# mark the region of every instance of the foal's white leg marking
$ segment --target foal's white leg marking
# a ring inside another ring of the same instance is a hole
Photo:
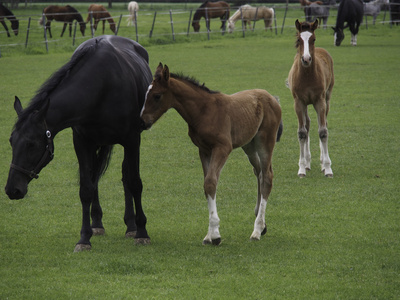
[[[304,46],[303,60],[309,63],[311,59],[311,56],[309,50],[309,39],[312,35],[312,33],[305,31],[300,34],[301,39],[302,38]]]
[[[203,241],[203,244],[211,244],[213,240],[215,240],[220,239],[219,226],[220,219],[219,219],[217,211],[216,203],[216,199],[208,195],[207,198],[208,202],[209,216],[209,225],[208,232],[206,236]]]
[[[152,88],[153,87],[152,84],[150,84],[147,91],[145,96],[145,100],[141,111],[140,115],[141,117],[145,108],[145,106],[147,99],[148,94]]]
[[[325,139],[325,141],[320,141],[321,161],[321,171],[323,171],[325,176],[329,177],[333,177],[333,172],[331,168],[331,162],[328,151],[328,139]]]
[[[265,223],[265,212],[267,204],[267,200],[262,196],[261,199],[260,208],[259,206],[258,214],[255,221],[254,226],[254,230],[250,238],[252,240],[260,240],[261,234],[263,230],[264,230],[266,226]]]
[[[310,138],[308,133],[305,148],[305,166],[306,170],[311,170],[311,160],[310,143]]]

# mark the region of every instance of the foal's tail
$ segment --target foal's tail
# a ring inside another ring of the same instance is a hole
[[[283,121],[282,118],[278,129],[277,136],[277,137],[276,141],[279,142],[282,134],[283,132]],[[278,96],[274,96],[274,97],[280,105],[279,97]]]

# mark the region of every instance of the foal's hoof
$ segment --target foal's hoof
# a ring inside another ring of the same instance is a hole
[[[130,231],[132,232],[127,232],[125,235],[126,238],[135,238],[136,237],[136,233],[138,232],[134,231]]]
[[[134,241],[135,241],[135,245],[147,245],[151,244],[151,242],[150,238],[135,238]]]
[[[217,246],[221,244],[221,238],[216,238],[218,239],[214,239],[210,241],[211,240],[203,240],[203,245],[212,245],[210,244]]]
[[[301,178],[305,178],[306,176],[306,174],[298,174],[298,177]]]
[[[87,244],[77,244],[75,247],[74,252],[78,252],[89,251],[91,250],[91,245]]]
[[[261,235],[265,235],[267,232],[267,227],[266,225],[264,229],[261,233]]]
[[[93,235],[105,235],[105,229],[103,228],[92,228]]]

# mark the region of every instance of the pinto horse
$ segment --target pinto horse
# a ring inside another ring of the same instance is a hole
[[[339,5],[338,10],[336,24],[333,28],[334,32],[334,44],[339,47],[345,36],[343,30],[348,27],[349,27],[352,35],[351,39],[351,43],[353,46],[357,45],[357,36],[359,29],[361,23],[363,18],[363,2],[360,0],[342,0]],[[345,27],[344,23],[348,23]]]
[[[225,26],[226,22],[229,18],[230,14],[230,6],[227,2],[221,1],[214,2],[206,1],[197,9],[193,17],[192,25],[195,32],[199,32],[200,28],[200,19],[205,17],[207,30],[210,31],[210,18],[220,18],[222,24],[220,28],[225,32]]]
[[[228,95],[210,90],[193,79],[169,73],[169,68],[160,63],[155,73],[154,79],[147,92],[144,106],[141,113],[144,129],[148,129],[170,108],[175,108],[188,124],[189,128],[189,135],[192,141],[199,149],[199,153],[204,173],[204,191],[208,201],[209,215],[209,230],[202,244],[220,244],[219,221],[216,204],[216,191],[220,173],[232,150],[241,146],[247,155],[253,167],[258,183],[258,197],[255,210],[256,218],[251,240],[259,240],[262,234],[266,234],[265,211],[268,197],[272,188],[273,173],[271,164],[273,149],[282,132],[281,117],[281,109],[277,100],[266,91],[260,89],[243,91],[232,95]]]
[[[105,27],[105,23],[106,19],[109,22],[111,31],[115,33],[116,33],[116,26],[114,21],[109,12],[105,9],[103,5],[93,4],[91,6],[90,4],[88,11],[89,13],[87,18],[86,23],[90,21],[91,19],[95,21],[94,22],[93,27],[95,31],[97,28],[98,23],[101,21],[103,22],[103,33],[104,35]]]
[[[94,234],[105,234],[102,222],[102,210],[99,202],[98,189],[98,181],[106,169],[114,143],[124,146],[124,158],[122,166],[123,182],[125,194],[125,211],[124,220],[127,227],[126,236],[134,236],[137,243],[149,243],[150,239],[145,228],[146,220],[141,203],[142,183],[139,172],[140,122],[140,111],[144,103],[146,90],[152,79],[151,72],[149,68],[147,51],[137,43],[126,38],[114,36],[102,36],[84,42],[75,51],[70,61],[57,71],[42,86],[27,108],[23,110],[20,100],[16,97],[14,105],[18,118],[10,138],[12,149],[12,161],[5,190],[10,199],[22,199],[27,193],[28,185],[33,178],[37,178],[40,171],[52,160],[54,151],[53,140],[57,133],[69,127],[73,129],[73,141],[79,164],[80,180],[80,196],[82,207],[82,221],[81,236],[74,251],[91,249],[90,237]],[[135,201],[136,217],[134,211],[132,197]]]
[[[49,32],[50,38],[52,38],[51,29],[51,21],[53,20],[57,21],[64,22],[63,28],[61,34],[61,38],[65,31],[67,24],[69,24],[69,36],[72,37],[72,24],[75,19],[80,25],[80,30],[83,37],[86,28],[86,24],[83,19],[80,13],[73,7],[68,5],[66,6],[62,6],[50,5],[43,10],[42,18],[38,21],[41,26],[47,18],[46,27]]]
[[[7,18],[11,23],[11,28],[16,36],[17,34],[18,36],[19,22],[18,20],[11,11],[1,3],[0,4],[0,22],[3,26],[5,29],[7,33],[7,36],[10,37],[10,34],[7,26],[4,20],[4,18]]]
[[[321,156],[320,154],[321,169],[326,177],[332,177],[331,161],[328,152],[328,139],[327,118],[332,90],[334,85],[333,60],[328,52],[322,48],[315,47],[315,31],[318,26],[318,19],[311,23],[306,22],[300,23],[297,19],[295,23],[297,30],[297,40],[296,44],[297,50],[288,78],[288,86],[291,90],[295,104],[295,109],[298,119],[298,136],[300,147],[300,154],[298,176],[302,177],[306,176],[306,170],[311,170],[311,160],[309,130],[310,128],[310,119],[308,115],[307,106],[312,104],[318,115],[318,120]]]
[[[274,18],[274,9],[263,6],[257,7],[253,7],[249,5],[242,5],[228,20],[228,32],[231,33],[234,31],[235,23],[240,19],[242,19],[246,30],[248,24],[251,31],[252,28],[251,23],[253,20],[254,22],[263,19],[266,31],[269,27],[272,32],[272,26]]]

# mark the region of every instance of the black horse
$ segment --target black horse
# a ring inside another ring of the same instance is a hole
[[[9,34],[8,28],[4,20],[4,18],[7,18],[11,23],[11,27],[15,35],[18,35],[19,23],[18,19],[16,18],[12,12],[1,3],[0,4],[0,23],[2,24],[5,29],[7,33],[7,36],[10,37],[10,32]]]
[[[334,44],[339,47],[344,38],[344,34],[343,30],[348,27],[349,27],[352,35],[351,39],[351,43],[353,46],[357,45],[357,35],[359,30],[359,26],[362,21],[363,15],[363,4],[362,0],[342,0],[339,5],[338,9],[336,25],[333,29],[335,33],[334,34]],[[345,27],[344,23],[347,23]]]
[[[18,118],[10,138],[13,155],[5,190],[10,199],[21,199],[26,195],[29,182],[53,159],[53,138],[57,133],[66,128],[72,127],[74,145],[79,164],[80,178],[80,195],[83,216],[80,239],[75,248],[75,252],[91,248],[90,239],[92,235],[105,233],[102,221],[102,211],[98,196],[98,181],[108,165],[113,144],[121,144],[124,148],[124,158],[122,166],[123,182],[125,193],[125,211],[124,220],[127,227],[126,236],[135,236],[136,243],[149,243],[150,239],[145,227],[147,221],[141,204],[142,183],[139,172],[140,122],[140,112],[144,102],[147,89],[153,79],[148,64],[148,53],[144,48],[134,41],[119,36],[102,36],[85,42],[75,51],[70,61],[51,76],[38,91],[24,111],[17,96],[14,105]],[[136,216],[134,212],[132,196],[135,202]],[[92,226],[89,222],[92,217]]]

